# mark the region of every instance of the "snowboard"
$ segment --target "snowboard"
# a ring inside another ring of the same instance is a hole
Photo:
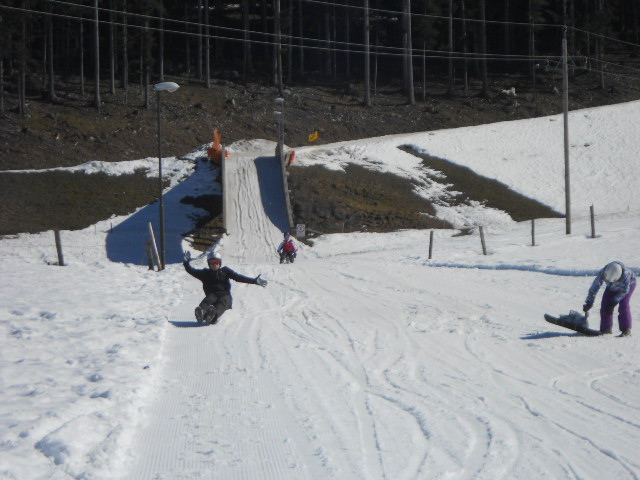
[[[548,314],[544,314],[544,317],[547,322],[566,328],[588,336],[600,336],[600,331],[589,328],[586,316],[572,310],[568,315],[553,316]]]

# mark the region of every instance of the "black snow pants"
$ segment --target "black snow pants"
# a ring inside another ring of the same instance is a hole
[[[216,318],[220,318],[225,311],[231,308],[232,300],[230,294],[222,294],[210,293],[202,300],[199,306],[206,312],[209,306],[214,306],[217,312]]]

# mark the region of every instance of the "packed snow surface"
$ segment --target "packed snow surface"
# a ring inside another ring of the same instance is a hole
[[[467,167],[564,213],[564,167],[561,116],[373,139],[298,149],[296,163],[338,169],[350,162],[414,179],[417,193],[438,199],[439,213],[458,227],[485,225],[487,255],[483,255],[478,230],[461,237],[458,230],[436,230],[429,259],[430,231],[336,234],[319,237],[311,246],[302,244],[295,264],[279,265],[275,250],[283,228],[278,189],[264,183],[261,159],[273,153],[273,142],[247,141],[230,146],[232,207],[228,232],[218,247],[224,263],[240,273],[268,279],[268,286],[233,284],[234,306],[216,326],[199,326],[192,311],[202,297],[200,283],[185,273],[180,262],[188,243],[180,236],[191,229],[199,210],[180,201],[184,196],[209,194],[216,185],[217,169],[198,159],[206,145],[180,159],[166,159],[171,185],[165,192],[168,269],[160,273],[147,269],[145,255],[149,221],[157,231],[158,203],[124,217],[115,217],[80,231],[61,232],[65,266],[58,266],[53,232],[0,238],[0,479],[365,479],[636,479],[640,477],[640,337],[586,337],[544,322],[542,314],[580,310],[594,275],[608,262],[617,259],[640,274],[640,170],[639,103],[632,103],[570,113],[573,222],[568,235],[564,219],[538,219],[533,239],[530,222],[515,223],[504,213],[475,204],[453,205],[447,181],[422,165],[420,159],[396,148],[405,145]],[[119,164],[93,163],[75,168],[119,174],[146,167],[153,176],[157,158]],[[588,214],[591,204],[596,212],[594,239]],[[598,329],[598,308],[593,309],[589,325]],[[194,250],[194,265],[205,268],[204,259]],[[631,308],[639,320],[636,297]]]

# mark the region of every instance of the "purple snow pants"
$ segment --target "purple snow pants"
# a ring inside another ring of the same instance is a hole
[[[618,308],[618,320],[620,330],[631,329],[632,325],[632,319],[630,305],[630,300],[636,286],[635,284],[630,287],[628,294],[620,301]],[[610,305],[614,295],[607,287],[603,294],[600,311],[601,319],[600,330],[611,330],[613,325],[613,313],[609,314],[606,313],[606,310]]]

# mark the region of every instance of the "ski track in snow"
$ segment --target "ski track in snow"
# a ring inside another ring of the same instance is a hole
[[[531,248],[529,225],[500,221],[486,229],[488,255],[481,255],[477,232],[460,238],[451,231],[435,231],[435,260],[427,259],[428,231],[334,234],[317,238],[312,249],[302,244],[295,264],[279,266],[275,250],[282,237],[284,211],[274,195],[278,172],[266,154],[232,153],[225,199],[229,232],[218,245],[224,263],[240,273],[269,280],[268,288],[233,283],[234,306],[215,327],[196,324],[192,310],[202,298],[201,284],[173,263],[162,273],[147,271],[146,267],[114,261],[102,244],[112,220],[81,232],[63,232],[70,265],[64,268],[46,265],[55,262],[50,232],[1,239],[0,331],[3,335],[0,368],[0,479],[77,479],[364,480],[637,479],[640,475],[637,447],[640,443],[640,350],[636,338],[586,337],[546,324],[541,315],[579,308],[596,269],[615,258],[640,271],[635,137],[622,130],[638,123],[629,119],[637,104],[611,109],[572,113],[582,140],[571,143],[584,159],[577,175],[578,197],[611,208],[606,216],[598,216],[598,235],[590,239],[588,217],[574,216],[574,235],[564,235],[564,220],[536,220],[537,244]],[[519,191],[542,190],[540,198],[561,202],[558,187],[533,177],[560,169],[551,144],[534,149],[556,120],[527,121],[364,141],[352,144],[304,148],[295,157],[302,164],[318,161],[340,169],[344,162],[365,162],[372,168],[423,178],[415,156],[397,152],[397,143],[415,145],[486,174],[505,172],[505,181]],[[170,221],[188,218],[178,199],[183,192],[208,191],[213,170],[198,168],[179,194],[167,195]],[[602,166],[619,175],[614,199],[599,177]],[[142,209],[132,227],[155,219],[156,208]],[[194,170],[188,162],[177,177]],[[507,149],[511,132],[517,144]]]
[[[563,291],[572,291],[581,279],[559,275],[551,283],[531,281],[532,276],[548,276],[534,271],[513,271],[507,279],[485,269],[459,269],[454,276],[445,275],[449,268],[405,264],[400,268],[383,267],[385,252],[368,262],[361,259],[357,275],[348,271],[351,258],[361,252],[328,255],[320,246],[318,258],[301,253],[295,265],[276,265],[272,260],[273,246],[238,235],[239,240],[255,246],[254,251],[233,256],[239,246],[230,235],[224,242],[225,257],[242,273],[261,274],[270,281],[267,289],[234,283],[234,307],[216,327],[191,328],[192,309],[201,295],[189,295],[173,316],[166,356],[167,381],[159,395],[174,405],[169,412],[156,410],[150,418],[168,419],[141,442],[151,450],[137,453],[150,464],[129,478],[251,478],[258,470],[262,479],[411,479],[430,478],[473,479],[550,478],[590,478],[591,472],[606,469],[614,478],[636,478],[640,467],[628,449],[620,452],[608,445],[613,429],[615,438],[635,438],[639,426],[617,410],[638,410],[635,386],[626,398],[607,393],[609,384],[616,386],[638,373],[632,365],[611,358],[611,367],[567,370],[559,361],[565,357],[578,365],[598,356],[598,348],[583,350],[585,339],[570,333],[560,334],[555,341],[534,344],[525,336],[519,342],[512,340],[513,324],[522,323],[522,306],[532,296],[542,298]],[[280,235],[268,222],[253,222],[253,235]],[[156,436],[169,431],[166,442],[183,445],[158,454]],[[485,284],[483,289],[460,291],[461,285]],[[262,259],[261,263],[241,263],[245,258]],[[497,295],[487,299],[487,283]],[[181,426],[176,431],[167,427],[172,421]],[[587,339],[594,345],[607,339]],[[260,212],[255,204],[247,211]],[[345,296],[350,302],[335,301]]]

